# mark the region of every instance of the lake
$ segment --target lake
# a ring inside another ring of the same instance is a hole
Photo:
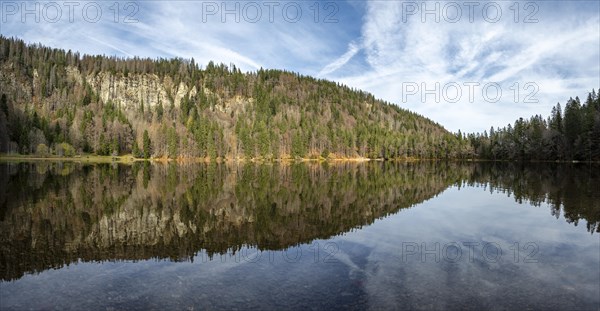
[[[0,163],[0,309],[5,310],[42,309],[112,310],[215,309],[426,309],[540,309],[599,310],[600,304],[600,166],[584,164],[536,164],[432,162],[398,163],[393,162],[265,164],[85,164],[50,162]]]

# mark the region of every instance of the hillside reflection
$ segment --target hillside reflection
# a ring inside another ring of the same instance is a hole
[[[562,213],[567,221],[576,225],[580,219],[586,220],[589,232],[600,231],[600,199],[592,190],[598,183],[598,171],[587,167],[548,165],[522,167],[510,164],[467,164],[436,162],[413,163],[385,163],[357,164],[229,165],[221,164],[194,164],[186,165],[137,163],[133,165],[85,165],[73,163],[38,163],[0,164],[0,279],[5,280],[17,279],[28,273],[39,272],[79,261],[138,260],[153,258],[176,260],[189,260],[201,250],[210,256],[238,250],[245,245],[263,250],[279,250],[317,239],[325,239],[372,223],[377,219],[432,198],[450,186],[469,184],[507,192],[519,201],[528,200],[535,206],[548,201],[553,207],[551,213],[558,217]]]
[[[200,250],[205,250],[209,255],[234,251],[245,245],[254,246],[260,249],[282,249],[319,238],[327,238],[370,223],[376,219],[423,201],[442,191],[458,178],[458,174],[436,174],[433,165],[329,165],[251,165],[239,166],[213,165],[161,165],[139,164],[134,166],[112,165],[82,166],[75,164],[42,163],[2,166],[2,211],[0,215],[0,242],[2,249],[2,279],[18,278],[27,272],[59,267],[79,259],[86,261],[97,260],[164,258],[186,261]]]

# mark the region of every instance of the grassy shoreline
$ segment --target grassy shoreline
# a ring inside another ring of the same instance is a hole
[[[0,154],[0,162],[33,162],[37,161],[74,162],[97,163],[131,163],[137,161],[142,161],[145,159],[136,159],[131,156],[115,156],[117,157],[109,156],[87,155],[75,156],[71,157],[57,156],[45,156],[31,155],[9,154]]]
[[[15,154],[0,154],[0,162],[23,162],[46,161],[56,161],[94,163],[128,163],[150,161],[148,162],[167,163],[171,162],[184,163],[209,163],[213,162],[222,163],[243,163],[247,162],[254,163],[270,163],[313,162],[357,162],[380,161],[406,161],[404,162],[439,160],[437,159],[398,158],[396,159],[373,159],[361,157],[351,158],[345,157],[339,158],[331,157],[325,158],[321,157],[317,158],[280,158],[270,159],[254,158],[250,159],[244,158],[218,158],[214,160],[207,158],[181,157],[175,159],[163,157],[146,159],[142,158],[134,158],[131,154],[118,156],[104,156],[89,154],[70,157],[60,156],[46,156]]]
[[[35,162],[40,161],[94,163],[117,163],[130,164],[136,162],[142,162],[146,161],[160,163],[168,163],[172,162],[181,163],[209,163],[213,162],[220,163],[243,163],[247,162],[254,163],[282,163],[305,162],[353,162],[357,163],[374,161],[385,162],[383,161],[398,162],[437,161],[485,162],[518,162],[520,161],[506,160],[478,159],[435,159],[423,158],[423,159],[408,157],[410,158],[375,159],[359,157],[355,158],[337,158],[331,157],[325,158],[321,157],[317,158],[287,158],[267,159],[255,158],[251,159],[241,158],[228,158],[212,160],[209,158],[196,158],[182,157],[174,159],[164,157],[147,159],[141,158],[135,158],[131,154],[118,156],[104,156],[89,154],[70,157],[58,156],[48,156],[13,154],[0,154],[0,162]],[[596,161],[547,161],[522,161],[528,163],[600,163]]]

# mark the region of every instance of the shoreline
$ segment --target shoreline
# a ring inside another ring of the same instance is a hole
[[[411,158],[393,158],[389,159],[377,158],[366,158],[362,157],[352,158],[345,157],[341,158],[330,157],[326,158],[321,157],[317,158],[274,158],[270,159],[254,158],[250,159],[242,158],[218,158],[215,160],[208,158],[198,158],[180,157],[175,159],[163,157],[146,159],[142,158],[136,158],[131,155],[114,156],[80,155],[71,157],[51,156],[45,157],[34,155],[0,154],[0,162],[68,162],[91,163],[110,163],[131,164],[137,162],[141,162],[160,163],[164,164],[173,162],[181,164],[188,163],[244,163],[246,162],[259,164],[264,163],[273,163],[316,162],[339,163],[388,162],[409,162],[432,161],[473,162],[503,162],[526,163],[547,163],[596,164],[600,162],[594,161],[537,160],[531,161],[481,159],[461,159]]]
[[[71,157],[51,156],[46,157],[34,155],[0,154],[0,162],[31,162],[42,161],[59,162],[63,161],[68,162],[97,163],[126,163],[142,162],[169,163],[173,162],[178,163],[243,163],[247,162],[252,163],[275,163],[312,162],[357,162],[380,161],[385,161],[382,159],[358,158],[300,158],[296,159],[292,158],[274,158],[270,159],[254,158],[250,159],[242,158],[218,158],[214,160],[209,158],[181,157],[175,159],[166,157],[145,159],[143,158],[136,158],[130,155],[114,156],[80,155]],[[418,159],[405,159],[405,161],[418,161]]]

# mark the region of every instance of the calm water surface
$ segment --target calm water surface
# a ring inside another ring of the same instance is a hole
[[[183,309],[474,309],[600,310],[600,167],[584,165],[459,164],[438,162],[434,163],[297,164],[293,165],[150,165],[86,165],[71,163],[38,163],[0,164],[0,310],[42,309],[112,310]]]

